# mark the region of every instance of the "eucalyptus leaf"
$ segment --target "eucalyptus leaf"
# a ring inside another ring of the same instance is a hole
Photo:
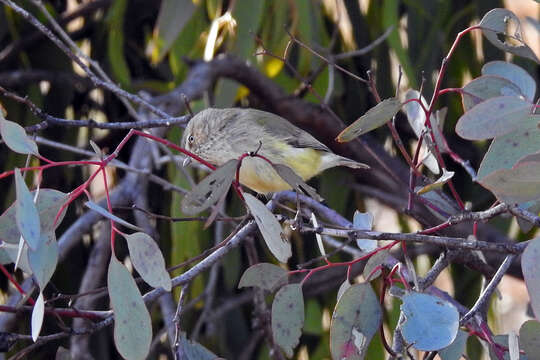
[[[375,129],[383,125],[392,119],[397,113],[401,107],[401,103],[398,98],[393,97],[384,100],[369,110],[362,116],[345,129],[337,136],[336,140],[341,143],[350,141],[359,136]]]
[[[123,234],[127,242],[131,261],[134,267],[141,276],[145,282],[155,288],[162,287],[165,291],[170,291],[172,286],[171,279],[165,267],[165,260],[159,247],[153,239],[148,234],[141,232],[130,234]]]
[[[179,346],[182,350],[183,355],[182,360],[218,360],[218,357],[209,350],[197,342],[187,339],[186,334],[182,331],[180,338],[180,346]]]
[[[373,224],[374,219],[372,214],[368,213],[362,213],[356,210],[354,214],[353,221],[353,228],[357,230],[361,230],[368,231],[372,230]],[[368,252],[377,249],[377,241],[370,239],[361,239],[357,238],[356,241],[358,248],[364,252]]]
[[[511,82],[520,89],[520,93],[522,93],[529,102],[533,102],[535,98],[536,87],[536,83],[532,76],[525,70],[517,65],[503,61],[492,61],[484,64],[481,71],[483,75],[491,75],[501,77]]]
[[[304,321],[304,303],[301,285],[297,284],[284,285],[276,294],[272,306],[271,318],[272,328],[272,332],[274,340],[284,351],[288,357],[292,357],[294,348],[298,345]]]
[[[496,8],[486,13],[478,25],[483,31],[484,36],[495,46],[500,49],[511,53],[517,55],[528,58],[540,64],[540,61],[533,52],[523,41],[521,33],[521,23],[514,13],[506,9]],[[518,41],[520,45],[514,45],[513,43],[506,41],[502,41],[499,39],[499,35],[508,36],[514,41]],[[508,28],[516,27],[516,31],[512,34],[508,33]]]
[[[40,237],[41,229],[39,213],[34,202],[33,197],[26,185],[22,177],[19,169],[17,168],[14,173],[16,188],[16,195],[17,201],[15,206],[16,216],[16,223],[22,237],[31,249],[36,249],[40,241]]]
[[[521,266],[526,286],[529,294],[531,306],[536,318],[540,318],[540,261],[537,260],[540,259],[540,237],[537,237],[531,240],[525,249],[521,257]]]
[[[514,96],[518,97],[523,95],[520,88],[515,84],[509,80],[502,77],[491,75],[485,75],[474,79],[463,87],[462,98],[464,111],[468,111],[476,105],[490,98],[501,96]]]
[[[36,143],[31,139],[27,135],[23,127],[16,123],[5,119],[1,110],[0,112],[0,134],[2,139],[9,148],[13,151],[17,153],[24,154],[39,155],[38,149]]]
[[[320,202],[324,200],[316,191],[315,189],[304,182],[302,178],[298,175],[289,167],[285,165],[281,164],[271,164],[281,178],[291,186],[292,188],[301,193],[304,191],[311,197],[316,200]]]
[[[51,233],[41,233],[42,238],[35,250],[29,249],[27,254],[28,258],[28,262],[34,276],[41,290],[43,290],[53,275],[57,265],[59,252],[56,237],[54,233],[50,232]]]
[[[271,211],[260,201],[250,194],[244,192],[244,197],[246,204],[254,218],[265,241],[269,249],[276,258],[282,263],[286,263],[292,254],[291,244],[290,243],[283,233],[281,226]]]
[[[42,292],[40,292],[37,298],[33,307],[31,319],[31,333],[32,339],[35,343],[39,336],[42,326],[44,317],[45,309],[44,298]]]
[[[150,316],[142,297],[132,276],[128,270],[119,262],[113,254],[109,265],[107,282],[110,299],[114,313],[114,342],[117,349],[120,354],[124,359],[135,360],[141,360],[146,359],[149,351],[152,338],[152,326]]]
[[[330,328],[330,349],[332,360],[357,360],[364,359],[366,355],[368,346],[371,340],[381,325],[382,319],[382,311],[378,299],[369,283],[351,285],[339,299],[332,316]]]
[[[126,221],[111,213],[96,203],[95,203],[91,201],[87,201],[84,205],[88,207],[90,209],[97,212],[106,218],[133,230],[142,232],[145,231],[141,228]]]
[[[191,190],[191,192],[185,195],[181,203],[182,212],[188,215],[194,215],[207,209],[219,201],[223,194],[223,193],[227,192],[235,176],[239,160],[233,159],[227,162],[223,165],[215,170],[207,176]]]
[[[238,284],[238,288],[249,287],[258,287],[265,290],[272,291],[278,287],[285,284],[287,280],[288,272],[280,267],[269,263],[259,263],[249,267],[243,274]]]
[[[459,327],[459,313],[455,307],[450,303],[438,297],[427,294],[415,292],[408,292],[402,299],[401,310],[406,320],[401,326],[402,334],[405,340],[415,348],[419,350],[428,351],[432,351],[439,350],[448,346],[453,342],[457,335]]]
[[[528,320],[523,323],[519,331],[519,342],[529,359],[533,359],[540,354],[540,323],[536,320]]]

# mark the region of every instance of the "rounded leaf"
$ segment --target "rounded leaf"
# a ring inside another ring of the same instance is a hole
[[[254,218],[265,241],[272,254],[282,263],[286,263],[292,254],[291,244],[290,243],[283,233],[281,226],[271,211],[260,201],[250,194],[244,192],[244,197],[246,204]]]
[[[514,64],[503,61],[492,61],[482,66],[482,74],[499,76],[508,80],[517,86],[528,101],[533,102],[536,90],[536,82],[528,72],[522,68]]]
[[[131,360],[145,359],[149,351],[152,338],[152,329],[150,316],[142,297],[133,278],[128,270],[113,255],[109,264],[107,285],[115,319],[114,326],[114,339],[115,345],[118,351],[123,358]]]
[[[529,320],[523,323],[519,331],[519,342],[525,353],[531,360],[540,354],[540,323],[535,320]]]
[[[288,272],[276,265],[268,263],[259,263],[249,267],[243,274],[238,284],[238,288],[249,287],[258,287],[265,290],[272,291],[287,281]]]
[[[146,283],[155,288],[162,287],[165,291],[170,291],[172,286],[171,279],[165,267],[165,260],[159,247],[153,239],[147,234],[142,232],[138,232],[133,234],[123,234],[127,242],[131,261],[134,267]]]
[[[377,128],[383,125],[392,119],[398,112],[401,106],[401,102],[397,98],[393,97],[393,98],[386,99],[379,103],[374,107],[369,110],[362,116],[345,129],[337,136],[336,140],[341,143],[350,141],[359,136]]]
[[[459,330],[457,335],[454,341],[448,346],[443,349],[439,350],[438,353],[442,360],[460,360],[465,352],[466,350],[466,344],[468,337],[468,333],[461,330]]]
[[[39,155],[37,146],[35,142],[28,137],[23,127],[16,123],[5,119],[0,110],[0,134],[3,140],[8,147],[13,151],[22,154],[26,154]]]
[[[274,340],[284,351],[288,357],[292,357],[294,348],[298,345],[304,321],[304,303],[302,291],[300,284],[290,284],[283,287],[276,293],[272,306],[271,320],[272,326],[272,332]]]
[[[521,264],[524,280],[529,293],[531,306],[536,318],[540,318],[540,260],[540,237],[537,237],[529,242],[522,255],[521,260]]]
[[[340,360],[344,359],[349,360],[364,359],[369,343],[381,325],[382,319],[382,311],[378,300],[369,283],[351,285],[339,299],[332,316],[330,331],[330,347],[331,355],[333,360]]]
[[[456,126],[456,133],[463,138],[471,140],[480,140],[487,139],[507,134],[519,127],[524,122],[528,119],[532,105],[518,97],[512,96],[499,96],[501,97],[492,98],[480,103],[460,117]]]
[[[467,111],[476,105],[490,98],[502,96],[517,96],[515,97],[523,96],[519,87],[509,80],[502,77],[490,75],[486,75],[474,79],[463,87],[462,98],[464,111]]]
[[[430,351],[439,350],[451,344],[456,337],[459,327],[459,314],[456,308],[450,303],[438,297],[427,294],[415,292],[408,292],[402,299],[401,311],[404,315],[406,320],[401,326],[403,338],[417,350]]]

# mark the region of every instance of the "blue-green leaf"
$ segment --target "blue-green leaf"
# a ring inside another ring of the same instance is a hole
[[[39,213],[33,200],[32,195],[28,189],[20,173],[19,169],[15,169],[16,196],[17,200],[15,207],[16,211],[16,223],[22,237],[31,249],[36,249],[40,241],[40,220]]]
[[[167,291],[170,291],[172,286],[170,277],[165,266],[165,261],[159,247],[153,239],[148,234],[141,232],[131,234],[123,234],[126,240],[128,245],[131,260],[134,267],[148,284],[156,288],[161,287]]]
[[[275,341],[284,351],[288,357],[292,357],[294,348],[298,345],[304,321],[304,303],[301,285],[297,284],[290,284],[281,288],[275,296],[272,306],[272,333]]]
[[[272,291],[277,288],[277,287],[286,283],[288,272],[282,268],[273,264],[267,263],[258,263],[248,268],[243,274],[238,284],[238,288],[255,286],[265,290]]]
[[[38,149],[36,143],[31,139],[27,135],[23,127],[16,123],[5,119],[0,110],[0,134],[2,139],[5,143],[12,151],[23,154],[27,154],[38,155]]]
[[[43,290],[51,278],[56,268],[58,259],[58,246],[54,232],[45,233],[41,233],[42,238],[35,250],[30,249],[28,252],[28,261],[33,274],[41,290]]]
[[[114,341],[117,349],[123,358],[131,360],[141,360],[145,359],[149,351],[152,338],[152,329],[150,316],[142,297],[132,276],[128,270],[119,262],[113,254],[109,265],[108,274],[108,286],[110,298],[115,317],[114,328]]]

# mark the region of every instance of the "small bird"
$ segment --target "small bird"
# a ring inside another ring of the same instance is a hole
[[[243,154],[253,152],[263,156],[274,164],[282,164],[288,166],[305,181],[327,169],[338,166],[345,166],[356,169],[369,169],[368,165],[334,154],[330,149],[305,131],[293,125],[285,119],[272,113],[249,108],[232,108],[222,109],[208,108],[195,115],[187,125],[182,138],[181,146],[214,165],[219,166],[232,159],[237,159]],[[254,157],[244,157],[239,174],[240,183],[259,193],[264,194],[290,189],[290,185],[282,179],[270,164],[262,158]]]

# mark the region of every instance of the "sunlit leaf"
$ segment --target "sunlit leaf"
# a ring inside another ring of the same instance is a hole
[[[145,359],[149,351],[152,338],[152,330],[151,319],[143,299],[131,274],[116,258],[113,253],[109,266],[107,285],[115,319],[114,324],[114,340],[116,348],[123,358],[131,360]]]
[[[374,217],[369,213],[362,213],[356,210],[354,214],[353,221],[353,228],[357,230],[363,230],[368,231],[372,230]],[[377,248],[377,241],[370,239],[361,239],[357,238],[356,241],[358,248],[364,252],[368,252],[373,250]]]
[[[468,111],[476,105],[490,98],[502,96],[517,96],[515,97],[523,96],[520,88],[509,80],[499,76],[489,75],[485,75],[474,79],[463,87],[463,91],[462,96],[464,111]]]
[[[480,184],[492,192],[501,202],[512,203],[520,203],[540,199],[540,161],[521,161],[511,169],[501,169],[493,172],[485,176],[478,180]]]
[[[492,142],[482,161],[478,170],[478,177],[481,183],[484,177],[500,169],[512,169],[519,162],[528,160],[524,159],[529,155],[534,154],[540,151],[540,131],[536,123],[540,120],[540,115],[530,115],[527,117],[522,118],[520,124],[516,124],[517,128],[509,133],[495,138]]]
[[[390,98],[384,100],[371,109],[341,132],[336,139],[339,142],[348,142],[359,136],[377,128],[383,125],[392,119],[393,116],[397,114],[401,106],[401,102],[396,98]]]
[[[492,75],[501,77],[507,79],[519,88],[521,92],[529,102],[533,102],[536,90],[536,82],[528,72],[522,68],[514,64],[503,61],[492,61],[485,64],[482,68],[482,74],[487,75]]]
[[[84,205],[88,207],[90,209],[97,212],[106,218],[107,218],[117,223],[133,230],[143,232],[144,230],[139,227],[128,222],[111,213],[102,207],[98,205],[98,204],[91,201],[87,201]]]
[[[244,193],[245,200],[250,212],[253,216],[266,243],[273,255],[282,263],[286,263],[289,258],[292,254],[291,244],[290,243],[283,233],[281,226],[270,210],[260,201],[250,194]]]
[[[471,140],[482,140],[504,135],[509,133],[519,127],[522,122],[526,121],[530,116],[532,105],[524,100],[514,96],[499,96],[501,97],[492,98],[480,103],[461,116],[456,126],[456,133],[463,138]]]
[[[0,110],[0,134],[5,144],[13,151],[22,154],[26,154],[39,155],[37,146],[35,142],[28,137],[23,127],[16,123],[5,119]]]
[[[281,164],[271,164],[281,178],[286,182],[294,189],[300,193],[304,191],[311,197],[316,200],[320,202],[324,200],[316,191],[315,189],[304,182],[302,178],[298,175],[289,167],[285,165]]]
[[[529,359],[533,359],[540,354],[540,323],[535,320],[528,320],[522,324],[519,333],[519,342]]]
[[[330,347],[331,355],[333,360],[353,360],[365,358],[368,346],[381,324],[382,320],[382,311],[378,299],[368,282],[361,284],[356,284],[347,289],[340,298],[333,312],[330,329]]]
[[[278,287],[286,283],[288,272],[280,267],[269,263],[259,263],[249,267],[243,274],[238,284],[238,288],[249,287],[258,287],[265,290],[272,291]]]
[[[320,256],[326,256],[326,252],[324,246],[321,234],[320,235],[317,231],[315,234],[315,235],[320,254],[322,255]],[[312,212],[311,217],[311,221],[314,227],[314,228],[318,228],[319,226],[316,216],[314,212]]]
[[[459,327],[459,314],[456,308],[450,303],[438,297],[427,294],[415,292],[408,292],[402,299],[401,311],[404,315],[406,320],[402,325],[402,334],[407,343],[420,350],[429,351],[439,350],[451,344],[456,337]]]
[[[457,335],[454,341],[448,346],[438,351],[438,353],[442,360],[460,360],[465,352],[466,350],[466,343],[469,335],[466,331],[459,330]]]
[[[485,14],[479,24],[483,31],[484,36],[495,46],[500,49],[511,53],[517,55],[528,58],[540,64],[540,61],[533,52],[523,41],[521,33],[521,23],[514,13],[506,9],[496,8]],[[499,34],[509,38],[509,40],[500,41]],[[515,29],[514,33],[509,33],[513,26]]]
[[[224,193],[227,192],[233,180],[234,180],[237,168],[238,160],[232,159],[220,167],[215,170],[207,176],[191,190],[191,192],[185,195],[181,203],[181,208],[184,213],[189,215],[193,215],[205,210],[217,203]]]
[[[141,276],[145,282],[155,288],[161,287],[167,291],[171,291],[171,279],[165,267],[165,261],[159,247],[153,239],[148,234],[141,232],[130,234],[123,234],[127,242],[131,261],[134,267]]]
[[[31,335],[34,342],[36,341],[40,333],[42,327],[44,316],[45,311],[45,307],[44,300],[42,292],[40,292],[38,297],[35,302],[32,312],[31,321]]]
[[[191,0],[165,0],[161,2],[159,13],[153,32],[152,40],[148,45],[146,52],[151,58],[153,64],[159,63],[167,53],[194,13],[196,8],[195,3]]]
[[[53,232],[47,233],[41,233],[42,238],[35,250],[28,250],[28,262],[34,276],[41,290],[43,290],[51,278],[56,268],[58,260],[58,246],[55,235]]]
[[[17,200],[15,207],[16,211],[16,223],[22,237],[31,249],[36,249],[40,241],[40,220],[39,213],[34,202],[33,197],[26,185],[20,173],[19,169],[15,169],[16,196]]]
[[[284,351],[288,357],[292,357],[294,348],[298,345],[304,321],[304,303],[301,285],[297,284],[284,285],[276,294],[272,306],[271,320],[272,326],[272,332],[274,340]]]
[[[445,169],[443,169],[443,174],[436,180],[432,183],[426,185],[417,190],[415,188],[415,192],[418,194],[422,194],[438,189],[442,188],[442,186],[452,179],[455,173],[453,171],[449,171]]]

